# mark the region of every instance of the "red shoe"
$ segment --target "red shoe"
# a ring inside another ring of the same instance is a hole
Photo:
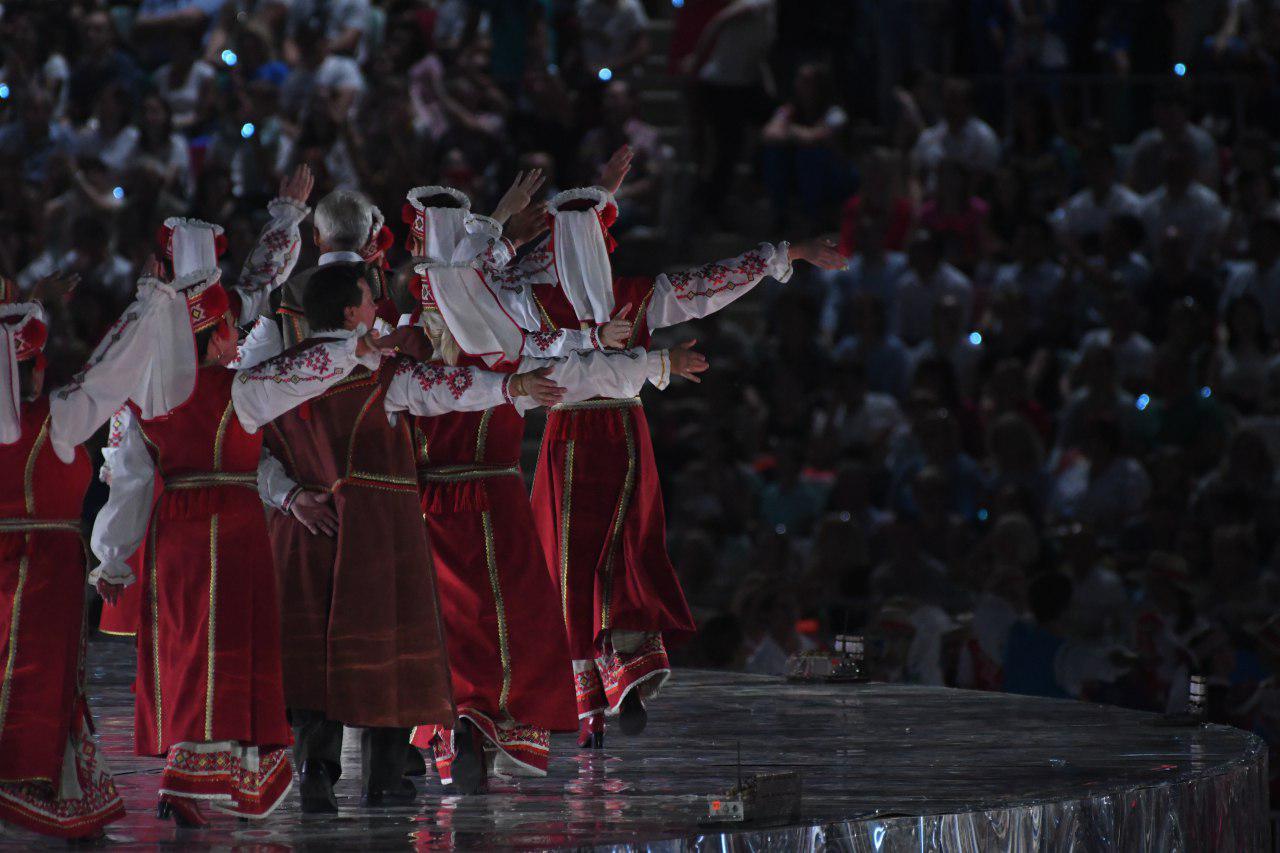
[[[203,828],[209,826],[209,821],[204,815],[198,801],[186,798],[163,795],[157,810],[157,816],[162,819],[172,818],[179,827],[188,828]]]
[[[603,749],[605,725],[605,718],[603,713],[596,713],[584,718],[580,719],[580,725],[578,743],[579,747],[585,749]]]

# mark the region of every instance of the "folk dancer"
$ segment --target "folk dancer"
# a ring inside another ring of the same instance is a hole
[[[279,613],[270,550],[256,485],[262,454],[261,425],[337,381],[324,371],[295,363],[286,374],[270,361],[233,371],[238,354],[235,320],[262,312],[268,291],[284,279],[297,257],[297,226],[305,215],[311,176],[303,170],[286,180],[281,197],[271,204],[275,232],[288,239],[260,241],[259,278],[250,277],[230,295],[220,282],[215,249],[216,226],[190,220],[169,223],[173,283],[153,283],[176,294],[171,333],[154,340],[154,361],[168,364],[171,406],[145,414],[135,404],[126,409],[121,439],[111,461],[111,492],[96,521],[91,545],[102,562],[94,581],[108,600],[134,580],[126,562],[146,538],[135,704],[135,748],[139,755],[165,756],[158,813],[188,827],[208,823],[201,804],[245,818],[264,818],[281,802],[293,779],[285,750],[290,740],[281,686]],[[164,484],[158,500],[153,500],[153,482]]]
[[[91,355],[84,370],[62,387],[46,393],[45,345],[48,328],[46,308],[61,319],[59,294],[45,294],[72,285],[71,279],[46,279],[33,290],[34,301],[0,305],[0,668],[0,821],[52,836],[74,839],[101,838],[104,826],[124,815],[124,806],[95,740],[85,684],[85,613],[82,586],[88,570],[81,534],[81,508],[92,472],[89,457],[81,445],[131,396],[155,405],[148,379],[147,347],[163,316],[163,300],[151,300],[145,290],[115,324]]]

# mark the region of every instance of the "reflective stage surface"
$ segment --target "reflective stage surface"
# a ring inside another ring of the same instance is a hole
[[[300,817],[295,792],[271,818],[253,826],[219,815],[207,831],[179,830],[153,816],[160,761],[132,756],[132,648],[128,643],[101,641],[90,644],[91,698],[101,738],[131,813],[109,829],[109,847],[254,850],[539,849],[545,848],[931,851],[970,850],[1260,850],[1266,847],[1264,747],[1250,735],[1226,727],[1154,728],[1148,716],[1107,707],[982,693],[883,685],[792,685],[776,679],[725,673],[678,671],[651,710],[648,730],[632,740],[610,731],[604,752],[578,751],[571,735],[556,736],[548,779],[492,782],[487,796],[452,797],[431,777],[416,808],[368,809],[358,805],[359,741],[349,731],[338,818]],[[802,818],[793,825],[714,830],[698,826],[710,794],[722,793],[736,781],[739,744],[744,775],[789,769],[803,776]],[[36,836],[0,834],[0,848],[32,847]]]

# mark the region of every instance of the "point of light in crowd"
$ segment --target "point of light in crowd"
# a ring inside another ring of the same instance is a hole
[[[250,122],[245,122],[240,129],[240,134],[244,139],[248,139],[253,136],[255,132],[255,128],[254,124]]]
[[[981,334],[976,331],[970,333],[969,337],[969,341],[972,345],[977,346],[981,344],[983,339]]]
[[[222,51],[221,56],[222,61],[229,67],[235,66],[238,60],[237,54],[234,51],[227,49]]]
[[[989,516],[988,510],[984,508],[980,508],[977,512],[977,517],[979,521],[984,522],[988,520]]]
[[[684,4],[684,0],[671,0],[672,6],[675,8],[683,8]]]
[[[1178,62],[1173,67],[1173,73],[1177,76],[1182,77],[1186,75],[1188,69],[1184,63]]]
[[[1146,394],[1140,394],[1135,402],[1136,408],[1140,411],[1144,411],[1148,406],[1150,402],[1150,397]]]
[[[1210,387],[1205,386],[1200,389],[1200,393],[1201,397],[1207,399],[1212,396],[1212,392]]]
[[[599,70],[598,74],[598,78],[602,81],[608,81],[613,77],[611,69],[604,67]]]
[[[7,83],[0,83],[0,99],[7,99],[10,94],[10,88]]]
[[[112,193],[113,197],[118,200],[123,200],[125,195],[125,190],[121,186],[117,186],[113,188]]]

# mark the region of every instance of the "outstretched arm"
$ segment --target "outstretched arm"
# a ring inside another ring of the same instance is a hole
[[[656,278],[646,313],[650,331],[707,316],[723,308],[746,293],[768,276],[786,284],[792,274],[793,261],[805,260],[825,269],[843,269],[847,263],[828,241],[809,241],[793,245],[783,242],[778,244],[762,243],[756,248],[734,258],[711,263],[692,270],[660,275]]]
[[[395,374],[385,394],[385,407],[388,414],[405,411],[422,416],[434,416],[453,411],[479,411],[511,402],[510,386],[513,376],[466,366],[451,366],[438,362],[416,362],[402,358],[395,368]]]

